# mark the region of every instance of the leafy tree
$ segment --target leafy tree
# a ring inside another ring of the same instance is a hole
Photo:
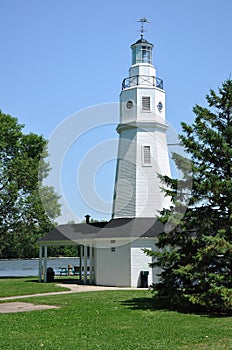
[[[154,266],[161,268],[159,283],[153,285],[155,296],[169,306],[175,308],[181,305],[194,305],[215,312],[231,312],[232,304],[232,80],[229,79],[222,84],[217,93],[211,89],[206,97],[208,108],[196,105],[193,110],[196,117],[192,126],[182,122],[183,133],[179,138],[191,160],[191,167],[189,161],[176,154],[172,155],[176,164],[183,174],[183,179],[181,183],[174,179],[162,177],[163,183],[168,187],[167,194],[171,196],[173,205],[170,209],[162,211],[160,219],[169,228],[159,235],[158,242],[159,252],[146,252],[154,257]],[[186,212],[183,214],[188,199],[189,201]],[[192,188],[190,185],[192,177]]]
[[[60,213],[60,206],[58,202],[58,197],[52,187],[44,187],[40,188],[43,180],[49,174],[49,165],[43,159],[46,155],[45,151],[47,142],[43,137],[32,133],[25,135],[22,130],[24,125],[19,125],[17,119],[5,114],[0,111],[0,257],[4,258],[17,257],[30,257],[38,255],[37,244],[39,237],[52,228],[52,224],[41,202],[41,198],[47,202],[50,209],[49,217],[55,219]]]

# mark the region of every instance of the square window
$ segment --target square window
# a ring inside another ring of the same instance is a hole
[[[111,250],[111,252],[115,252],[115,247],[112,247]]]

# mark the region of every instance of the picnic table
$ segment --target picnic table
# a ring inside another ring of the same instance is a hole
[[[67,276],[68,274],[68,269],[65,267],[60,267],[59,270],[60,276],[64,275]]]

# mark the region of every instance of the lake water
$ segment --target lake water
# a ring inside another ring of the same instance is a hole
[[[18,260],[12,259],[14,260],[0,260],[0,277],[7,277],[5,276],[14,277],[21,277],[34,276],[38,276],[38,272],[39,260],[37,259],[28,259],[26,260],[22,259]],[[78,266],[80,265],[80,260],[78,257],[74,258],[70,257],[60,258],[48,258],[47,263],[47,267],[52,267],[57,275],[60,267],[65,267],[67,268],[69,264],[73,266],[75,265]]]

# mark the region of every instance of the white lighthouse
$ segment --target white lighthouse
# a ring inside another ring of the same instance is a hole
[[[153,45],[143,38],[143,23],[148,21],[144,18],[140,20],[142,25],[141,32],[141,38],[135,43],[131,45],[132,53],[132,64],[129,70],[129,77],[123,80],[122,89],[120,96],[120,122],[117,128],[119,135],[118,155],[112,218],[109,222],[89,222],[89,216],[86,214],[86,223],[60,225],[42,238],[40,242],[40,250],[39,277],[42,281],[42,270],[46,271],[47,261],[47,248],[51,245],[75,245],[79,246],[81,264],[78,270],[80,282],[85,284],[93,282],[97,285],[128,287],[146,287],[151,284],[159,281],[159,270],[151,267],[152,257],[144,253],[144,249],[149,250],[157,250],[156,244],[158,235],[166,228],[155,216],[164,208],[170,206],[170,199],[164,196],[158,174],[170,176],[170,169],[166,133],[168,126],[165,120],[165,93],[162,80],[157,78],[155,68],[152,64],[152,55]],[[44,269],[42,269],[43,252],[44,250]],[[44,280],[47,278],[45,273]]]
[[[129,70],[129,77],[124,79],[122,85],[122,90],[120,96],[120,122],[117,128],[119,135],[119,141],[117,165],[115,183],[112,219],[121,218],[153,217],[162,209],[169,206],[170,202],[169,198],[165,197],[161,189],[161,184],[158,174],[166,175],[170,176],[170,169],[166,133],[168,127],[165,116],[165,92],[163,88],[163,81],[157,77],[155,67],[152,63],[152,55],[153,45],[143,38],[143,23],[148,21],[144,17],[140,21],[142,25],[141,30],[141,37],[138,41],[131,45],[132,53],[132,64]]]

